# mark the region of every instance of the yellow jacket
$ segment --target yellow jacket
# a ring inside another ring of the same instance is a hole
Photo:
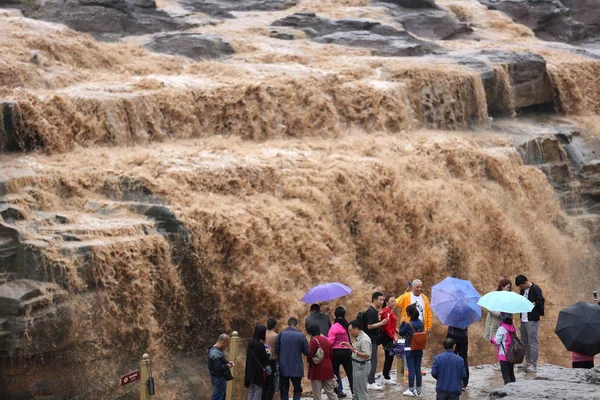
[[[406,308],[411,304],[411,292],[407,292],[396,298],[396,307],[400,307],[399,322],[404,321],[408,322],[410,319],[406,312]],[[420,294],[423,298],[424,302],[424,316],[423,320],[425,331],[428,331],[432,329],[432,312],[430,306],[430,302],[427,296]]]

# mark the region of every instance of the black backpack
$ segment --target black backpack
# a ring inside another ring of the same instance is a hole
[[[362,330],[366,332],[368,330],[368,326],[366,318],[366,311],[364,311],[358,313],[356,319],[359,323],[361,327]]]

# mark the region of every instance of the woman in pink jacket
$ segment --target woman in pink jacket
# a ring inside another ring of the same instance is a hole
[[[348,396],[342,391],[342,387],[340,373],[340,366],[343,366],[346,374],[348,378],[351,391],[354,393],[353,388],[352,353],[350,349],[339,345],[343,342],[350,343],[348,332],[348,322],[345,318],[346,313],[344,307],[337,307],[334,312],[335,322],[330,329],[328,333],[328,338],[333,350],[333,357],[332,361],[334,373],[338,380],[338,396],[340,399]]]
[[[495,336],[490,341],[497,346],[497,356],[500,363],[501,371],[505,384],[516,381],[514,370],[514,364],[509,363],[507,360],[506,353],[508,350],[512,341],[512,337],[515,333],[516,329],[513,323],[511,314],[501,313],[501,320]]]

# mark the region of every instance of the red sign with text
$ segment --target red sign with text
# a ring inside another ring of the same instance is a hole
[[[121,377],[120,378],[120,385],[122,386],[141,379],[141,374],[139,370],[138,370],[131,372]]]

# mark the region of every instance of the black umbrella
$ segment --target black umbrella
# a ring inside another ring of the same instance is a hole
[[[555,332],[568,350],[590,356],[600,353],[600,306],[593,304],[581,301],[560,311],[556,327]]]

